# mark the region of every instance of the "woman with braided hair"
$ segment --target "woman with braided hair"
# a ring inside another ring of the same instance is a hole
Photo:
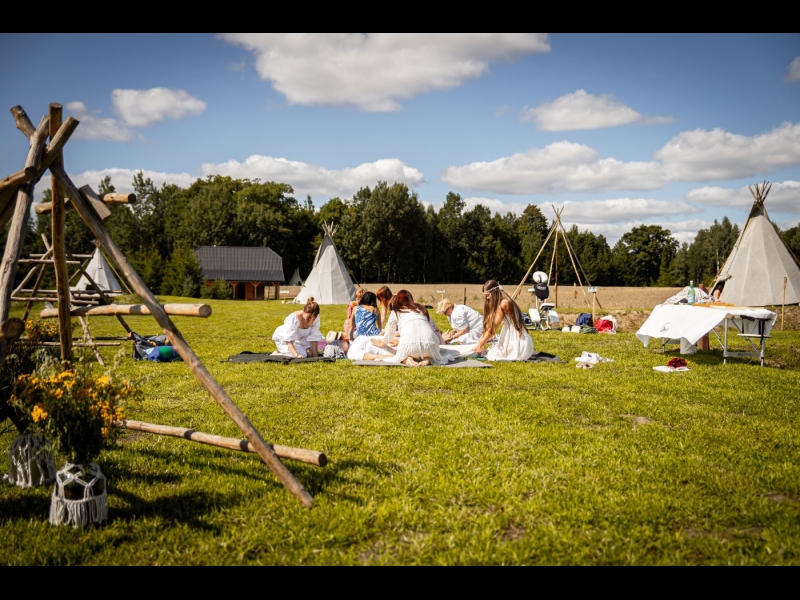
[[[512,298],[505,292],[496,280],[488,280],[483,287],[485,298],[483,316],[483,333],[474,348],[475,352],[482,353],[485,345],[495,334],[498,329],[502,326],[497,342],[491,345],[485,355],[486,359],[492,361],[525,361],[534,353],[533,341],[524,324],[522,312]]]

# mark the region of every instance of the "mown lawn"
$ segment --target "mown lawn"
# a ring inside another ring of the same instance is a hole
[[[269,442],[325,452],[330,462],[325,468],[284,461],[315,499],[311,510],[300,505],[256,455],[228,451],[174,438],[129,432],[117,449],[105,453],[99,462],[109,479],[109,522],[81,530],[47,524],[50,488],[23,489],[0,484],[0,563],[5,565],[72,564],[276,564],[394,564],[398,565],[547,564],[571,565],[800,564],[800,332],[773,332],[764,369],[753,359],[730,359],[725,366],[715,341],[710,352],[687,357],[691,371],[667,374],[652,370],[678,353],[662,354],[658,340],[645,349],[630,330],[613,335],[534,332],[535,350],[559,355],[567,363],[497,364],[481,369],[357,367],[347,362],[286,365],[267,363],[241,364],[224,362],[233,353],[273,351],[272,331],[294,307],[276,302],[208,301],[214,312],[208,319],[174,317],[175,323],[213,376]],[[142,385],[147,400],[129,412],[129,418],[233,437],[243,437],[183,363],[133,362],[128,342],[118,372]],[[125,333],[114,317],[94,317],[89,322],[96,336]],[[322,307],[322,333],[341,327],[345,307]],[[161,333],[151,316],[125,318],[137,334]],[[574,358],[586,350],[614,360],[578,370]],[[2,460],[17,433],[0,424]],[[110,364],[116,349],[102,350]]]

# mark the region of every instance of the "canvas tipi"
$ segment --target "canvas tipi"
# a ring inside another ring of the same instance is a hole
[[[355,286],[342,259],[336,249],[333,239],[336,229],[330,225],[323,223],[324,236],[316,256],[312,270],[294,301],[298,303],[305,303],[312,295],[318,304],[347,304],[355,298]]]
[[[299,268],[296,267],[296,268],[293,275],[289,281],[287,285],[292,286],[297,286],[302,285],[302,280],[299,273]]]
[[[712,285],[712,291],[718,282],[725,282],[719,301],[733,305],[758,307],[800,303],[800,267],[797,260],[782,239],[776,227],[769,218],[763,203],[772,185],[766,183],[749,188],[755,199],[748,218],[731,252]]]
[[[120,285],[113,272],[98,247],[93,254],[92,257],[85,270],[100,290],[109,295],[121,294],[122,292]],[[94,288],[89,282],[86,275],[82,275],[76,285],[70,289],[73,291],[80,291],[95,292]]]

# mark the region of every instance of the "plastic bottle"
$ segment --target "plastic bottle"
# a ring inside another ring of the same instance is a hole
[[[689,305],[693,305],[695,301],[695,290],[693,282],[694,281],[690,281],[687,300]]]

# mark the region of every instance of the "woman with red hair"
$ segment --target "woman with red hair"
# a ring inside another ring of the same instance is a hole
[[[484,346],[495,334],[498,328],[502,327],[498,340],[485,352],[486,359],[492,361],[523,361],[528,359],[534,351],[532,339],[525,326],[521,310],[510,296],[505,292],[497,281],[489,280],[484,284],[483,289],[485,297],[483,321],[483,333],[473,350],[479,353],[483,352]]]
[[[406,290],[400,290],[392,299],[390,303],[390,312],[386,322],[384,337],[378,344],[384,347],[396,346],[396,353],[391,362],[401,362],[409,366],[427,366],[433,364],[443,364],[449,361],[449,357],[443,356],[440,351],[440,341],[435,332],[431,317],[424,306],[415,302],[411,293]],[[399,338],[395,340],[395,334],[399,332]]]

